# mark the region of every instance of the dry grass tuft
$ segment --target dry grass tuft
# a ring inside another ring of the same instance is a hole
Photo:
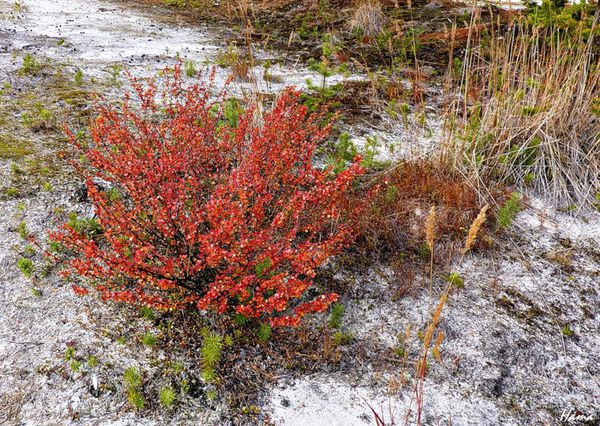
[[[600,116],[594,106],[600,90],[600,64],[594,45],[598,43],[597,28],[599,15],[597,12],[592,33],[569,34],[556,29],[531,27],[525,19],[516,20],[506,31],[493,28],[480,34],[473,31],[463,58],[457,58],[462,65],[462,73],[452,75],[457,83],[452,92],[454,101],[447,116],[448,139],[446,149],[452,154],[456,167],[473,181],[484,195],[490,182],[499,182],[519,186],[523,192],[529,188],[546,195],[552,195],[556,202],[563,205],[581,205],[593,202],[594,193],[600,186]],[[451,67],[450,74],[458,67]]]
[[[360,237],[358,249],[376,257],[386,257],[414,253],[420,257],[425,254],[423,248],[425,242],[428,253],[424,259],[429,259],[434,243],[436,247],[436,262],[441,261],[445,254],[462,247],[466,231],[480,208],[479,199],[477,193],[466,180],[452,170],[432,160],[421,159],[401,162],[391,170],[377,177],[373,195],[370,204],[359,220]],[[356,203],[364,203],[361,194],[357,194]]]
[[[350,24],[353,31],[358,31],[362,33],[362,35],[369,37],[375,37],[383,31],[387,22],[387,18],[383,12],[381,3],[377,0],[366,0],[361,2],[355,12]]]

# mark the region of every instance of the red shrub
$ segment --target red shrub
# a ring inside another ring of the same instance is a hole
[[[144,86],[133,80],[136,102],[130,102],[128,96],[121,108],[104,104],[97,105],[98,118],[91,125],[91,143],[83,145],[70,133],[71,140],[82,152],[86,160],[76,168],[84,178],[101,230],[95,236],[70,223],[51,237],[67,248],[71,255],[65,272],[86,278],[76,292],[81,293],[91,286],[105,299],[150,306],[161,309],[182,309],[191,306],[224,314],[240,314],[250,318],[269,318],[272,325],[297,325],[304,314],[325,310],[337,296],[331,293],[307,300],[307,290],[312,286],[316,268],[331,256],[340,252],[352,239],[353,231],[344,208],[347,190],[362,169],[357,162],[339,175],[313,165],[315,147],[329,134],[329,127],[320,125],[324,116],[308,114],[307,109],[298,103],[299,93],[290,89],[283,93],[258,125],[253,108],[249,108],[236,120],[226,119],[223,97],[212,101],[210,86],[183,87],[176,68],[174,77],[165,80],[164,91],[153,84]],[[102,182],[103,190],[94,182]]]

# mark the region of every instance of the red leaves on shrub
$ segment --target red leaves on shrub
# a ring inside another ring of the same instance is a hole
[[[67,263],[69,272],[85,278],[83,286],[97,289],[103,299],[150,306],[161,309],[182,309],[192,306],[225,314],[241,314],[248,318],[269,318],[273,326],[296,325],[304,315],[324,310],[338,296],[331,294],[309,299],[306,291],[312,286],[316,268],[348,245],[354,233],[345,209],[347,189],[362,171],[357,161],[338,175],[314,166],[315,147],[328,135],[330,128],[322,126],[323,116],[311,114],[299,102],[299,92],[287,89],[257,125],[255,110],[250,107],[238,117],[233,117],[223,96],[213,101],[210,85],[183,87],[176,68],[173,77],[165,78],[164,91],[153,84],[145,86],[133,80],[136,98],[135,103],[127,98],[121,108],[104,103],[97,105],[98,118],[91,124],[91,143],[82,145],[72,133],[70,139],[86,158],[77,168],[84,178],[101,230],[95,235],[71,223],[52,235],[71,255]],[[76,293],[85,294],[84,288],[77,286]]]

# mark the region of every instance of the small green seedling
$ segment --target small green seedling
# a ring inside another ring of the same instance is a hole
[[[505,229],[509,227],[513,223],[514,219],[517,214],[522,209],[521,202],[521,194],[514,192],[510,197],[505,203],[498,211],[497,220],[499,227]]]
[[[270,325],[267,323],[261,323],[258,329],[257,334],[260,340],[264,342],[268,341],[271,337],[272,333],[272,329]]]
[[[152,347],[156,345],[157,341],[157,340],[156,336],[152,333],[148,332],[143,335],[141,339],[143,345],[148,347]]]
[[[169,409],[172,408],[176,400],[176,394],[174,389],[170,386],[166,386],[162,388],[161,388],[159,392],[159,400],[160,402],[164,407]]]
[[[17,266],[20,271],[28,278],[32,276],[34,269],[34,265],[32,260],[27,258],[20,258],[17,263]]]
[[[464,286],[464,279],[459,273],[455,272],[452,272],[446,276],[445,279],[448,283],[458,288],[463,288]]]
[[[341,320],[345,310],[344,305],[340,303],[335,303],[332,307],[329,320],[329,326],[336,329],[339,329],[341,325]]]
[[[571,329],[569,324],[565,324],[562,328],[562,334],[568,337],[570,337],[574,334],[572,330]]]

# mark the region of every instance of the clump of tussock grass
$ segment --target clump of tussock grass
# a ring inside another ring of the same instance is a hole
[[[551,195],[557,204],[584,205],[593,202],[594,193],[600,186],[600,115],[594,106],[600,89],[600,65],[594,44],[598,42],[596,32],[600,16],[597,12],[590,32],[571,33],[550,27],[532,27],[525,18],[514,21],[505,32],[501,33],[494,27],[480,34],[472,33],[462,61],[462,74],[451,76],[455,83],[451,91],[453,100],[446,119],[448,135],[446,149],[458,169],[476,183],[482,194],[486,193],[487,185],[493,181],[517,186],[523,190],[532,189],[544,195]]]
[[[383,12],[381,3],[377,0],[366,0],[361,2],[356,10],[350,23],[351,29],[360,33],[368,37],[375,37],[383,32],[387,21],[385,14]]]

